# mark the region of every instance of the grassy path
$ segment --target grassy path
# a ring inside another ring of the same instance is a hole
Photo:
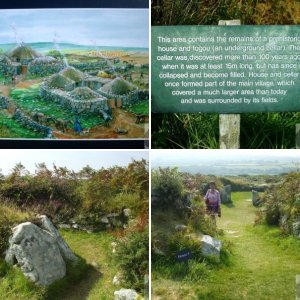
[[[300,257],[299,250],[292,246],[289,247],[284,239],[280,240],[276,229],[259,226],[253,227],[256,209],[252,206],[250,193],[234,193],[233,196],[234,203],[233,207],[223,207],[223,216],[217,225],[225,231],[225,236],[233,242],[233,250],[234,258],[232,266],[221,269],[216,272],[212,278],[218,282],[213,283],[218,294],[223,295],[223,299],[295,299],[295,278],[296,274],[300,274]],[[208,289],[214,288],[208,282]]]
[[[155,290],[153,299],[160,300],[165,300],[170,299],[175,300],[179,299],[228,300],[295,300],[295,278],[296,274],[300,274],[300,242],[291,237],[280,237],[280,233],[278,229],[264,226],[253,226],[255,217],[255,209],[250,201],[251,193],[233,193],[233,206],[222,206],[222,218],[217,221],[218,227],[224,230],[224,238],[231,243],[232,253],[230,265],[216,268],[210,270],[207,278],[194,282],[178,282],[162,278],[155,281]]]
[[[85,275],[85,277],[77,284],[63,291],[59,296],[59,300],[105,300],[114,299],[113,292],[118,289],[111,283],[118,270],[113,260],[112,254],[111,242],[114,240],[111,234],[106,232],[100,233],[93,233],[66,231],[62,231],[61,233],[68,244],[74,252],[84,258],[91,267]]]

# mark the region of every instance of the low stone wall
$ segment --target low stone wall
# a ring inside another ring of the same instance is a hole
[[[147,90],[136,90],[138,91],[134,91],[127,95],[123,100],[123,106],[126,107],[134,105],[140,102],[148,100],[149,102],[149,91]]]
[[[41,97],[46,100],[51,101],[58,103],[64,107],[65,107],[72,110],[77,113],[86,112],[96,113],[100,113],[102,110],[107,108],[107,100],[105,99],[100,98],[88,100],[76,100],[69,96],[66,92],[56,89],[48,89],[48,87],[44,84],[45,85],[41,85],[40,90]]]
[[[10,102],[8,98],[4,96],[0,96],[0,109],[7,109],[9,106]]]
[[[14,119],[23,126],[34,131],[42,133],[45,137],[49,135],[51,132],[51,128],[45,126],[38,123],[34,121],[23,113],[20,109],[17,109],[14,115],[13,116]]]
[[[12,76],[17,73],[18,69],[17,71],[18,67],[13,65],[0,64],[0,74],[3,75],[8,75]]]
[[[80,70],[81,71],[85,71],[97,69],[101,69],[107,66],[107,65],[106,61],[98,62],[82,63],[74,63],[69,65],[75,68]]]
[[[147,100],[149,100],[149,91],[147,90],[137,90],[133,91],[128,94],[124,95],[119,95],[109,94],[99,90],[98,92],[102,95],[108,99],[112,99],[119,100],[123,103],[121,105],[123,108],[130,107],[140,102]]]
[[[28,72],[33,75],[47,76],[50,75],[60,72],[64,67],[64,64],[60,63],[56,63],[58,64],[29,64],[28,68]]]

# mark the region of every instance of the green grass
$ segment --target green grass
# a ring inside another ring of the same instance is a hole
[[[225,239],[232,241],[232,250],[231,263],[228,265],[222,265],[218,268],[209,269],[205,277],[195,281],[176,281],[164,278],[155,272],[152,286],[154,291],[154,295],[153,299],[195,299],[238,300],[245,299],[250,300],[259,299],[263,300],[276,299],[280,300],[289,299],[295,299],[295,275],[299,274],[300,266],[300,258],[299,253],[300,241],[290,236],[283,236],[277,228],[265,226],[253,226],[254,222],[256,209],[252,205],[249,192],[240,192],[232,194],[233,202],[233,206],[222,206],[222,218],[217,221],[218,226],[225,231]]]
[[[8,265],[0,258],[0,300],[2,296],[9,300],[83,300],[107,300],[114,299],[114,291],[119,289],[112,284],[113,277],[118,273],[117,263],[112,251],[111,242],[115,240],[111,233],[106,232],[100,233],[89,233],[70,230],[62,230],[61,233],[63,237],[75,254],[79,256],[79,262],[75,266],[71,263],[67,263],[67,276],[46,288],[35,285],[25,278],[19,268],[15,268]]]
[[[78,114],[72,112],[72,110],[64,108],[57,103],[52,101],[48,101],[41,98],[39,90],[39,84],[36,84],[26,89],[13,89],[11,92],[11,96],[20,108],[25,111],[29,114],[35,111],[41,112],[45,115],[49,116],[53,116],[57,119],[61,118],[61,119],[73,121]],[[84,129],[93,127],[102,124],[103,122],[99,115],[95,114],[80,114],[79,117],[81,124]],[[73,126],[69,125],[70,129]]]
[[[33,138],[31,139],[39,138],[43,138],[43,135],[26,128],[22,127],[19,123],[14,120],[9,116],[2,110],[0,110],[0,137],[3,138]]]
[[[72,285],[61,293],[59,300],[79,300],[83,299],[90,300],[105,300],[114,299],[113,292],[118,289],[112,284],[113,277],[117,274],[118,270],[112,253],[111,242],[115,240],[111,234],[107,232],[90,234],[84,232],[68,231],[60,231],[63,237],[73,251],[85,259],[90,264],[95,263],[100,267],[94,268],[88,272],[86,277],[76,286]]]
[[[152,114],[152,144],[153,148],[219,148],[219,119],[218,114],[203,114],[199,113],[183,114],[174,114]],[[286,148],[295,148],[295,125],[300,122],[300,112],[285,112],[283,113],[247,113],[241,114],[241,119],[240,148],[246,149],[267,148],[275,149]]]
[[[14,268],[7,265],[4,261],[0,259],[0,291],[1,299],[14,300],[39,300],[44,299],[45,294],[46,290],[44,288],[37,286],[33,283],[27,280],[19,268]]]
[[[130,111],[136,114],[141,114],[148,115],[149,111],[149,101],[145,101],[141,102],[133,106],[129,109]]]

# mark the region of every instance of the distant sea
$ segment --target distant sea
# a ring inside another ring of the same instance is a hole
[[[130,47],[108,46],[102,46],[84,45],[80,45],[68,43],[58,43],[59,49],[63,51],[66,50],[96,50],[107,51],[112,50],[116,51],[137,52],[148,52],[149,50],[148,48]],[[26,46],[27,45],[39,52],[44,53],[55,49],[54,43],[52,42],[38,42],[36,43],[26,43]],[[0,44],[0,49],[2,49],[5,51],[12,49],[17,46],[17,44],[13,44],[9,43],[11,44]]]

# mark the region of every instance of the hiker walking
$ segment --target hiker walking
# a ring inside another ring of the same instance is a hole
[[[221,216],[221,201],[220,194],[218,190],[216,190],[216,187],[215,182],[210,182],[209,187],[204,198],[206,205],[206,212],[216,223],[216,216],[217,214],[220,218]]]

